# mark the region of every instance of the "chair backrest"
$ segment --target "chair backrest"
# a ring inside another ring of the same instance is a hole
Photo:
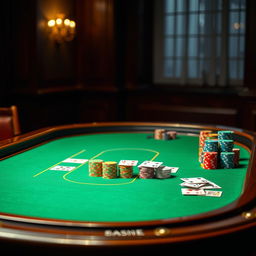
[[[7,139],[20,134],[20,125],[18,115],[17,107],[16,106],[12,106],[10,107],[1,107],[0,110],[0,140],[5,139]]]

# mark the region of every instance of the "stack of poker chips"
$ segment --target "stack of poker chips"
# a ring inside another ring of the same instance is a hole
[[[234,152],[221,152],[220,155],[220,168],[226,169],[230,169],[234,168],[235,164],[234,166]]]
[[[113,179],[118,177],[118,170],[120,173],[120,178],[133,178],[133,167],[137,165],[138,160],[121,160],[118,164],[114,161],[108,161],[104,162],[103,160],[99,159],[90,159],[89,162],[89,175],[95,177],[102,177],[106,179]],[[160,179],[166,179],[171,177],[172,173],[176,173],[179,168],[177,167],[171,167],[162,165],[163,162],[145,161],[139,165],[139,173],[138,177],[144,179],[151,179],[155,178]],[[119,171],[118,169],[119,166]]]
[[[162,165],[162,162],[144,161],[143,163],[139,165],[139,177],[143,179],[151,179],[155,178],[160,179],[166,179],[171,177],[172,173],[172,171],[175,172],[179,169],[175,167],[171,167]]]
[[[233,131],[218,131],[218,134],[212,134],[211,131],[201,131],[199,139],[199,159],[201,166],[205,169],[215,169],[219,168],[224,169],[231,169],[239,165],[240,149],[234,147],[234,135]]]
[[[155,129],[154,134],[154,139],[159,140],[169,140],[176,139],[177,132],[175,131],[168,131],[164,129]]]
[[[120,173],[120,177],[123,178],[132,178],[133,176],[133,167],[131,166],[126,166],[120,165],[122,166],[119,166]]]
[[[117,162],[113,161],[106,161],[108,162],[103,162],[102,175],[103,178],[110,179],[117,178]]]
[[[165,132],[165,130],[163,129],[155,129],[154,134],[154,139],[158,140],[162,140],[163,136],[163,135]]]
[[[203,159],[204,157],[203,164],[203,168],[206,169],[217,169],[218,165],[218,152],[204,152]]]
[[[172,168],[165,166],[161,166],[157,168],[155,172],[155,177],[159,179],[166,179],[171,177],[172,173]]]
[[[233,151],[234,144],[233,131],[218,131],[219,150],[220,156],[219,162],[220,166],[220,168],[226,169],[230,169],[234,168],[234,155],[235,153]]]
[[[153,179],[155,177],[155,173],[156,169],[160,167],[163,162],[147,161],[145,161],[138,166],[139,170],[139,177],[143,179]]]
[[[167,179],[171,177],[172,173],[172,168],[165,166],[161,166],[157,168],[143,167],[140,168],[139,177],[143,179],[151,179],[155,178],[160,179]]]
[[[93,177],[101,177],[102,175],[102,168],[103,160],[99,159],[91,159],[93,160],[89,160],[89,175]]]
[[[203,151],[203,168],[206,169],[217,169],[218,165],[218,140],[216,140],[207,139],[204,144]]]
[[[210,134],[213,132],[210,130],[202,130],[204,131],[200,131],[199,140],[199,162],[202,163],[203,157],[203,150],[205,142],[205,141],[209,135]]]
[[[239,165],[240,153],[240,149],[236,148],[232,148],[234,149],[232,150],[234,153],[234,167],[238,167]]]
[[[141,167],[139,173],[139,177],[143,179],[153,179],[155,176],[155,168],[147,167]]]
[[[120,177],[123,178],[132,178],[133,176],[133,167],[137,165],[138,161],[139,160],[120,160],[119,164],[118,164],[120,172]]]
[[[102,177],[108,179],[113,179],[118,177],[118,166],[119,168],[120,174],[120,178],[132,178],[133,176],[133,166],[136,166],[138,161],[136,160],[121,160],[117,166],[117,162],[113,161],[108,161],[104,162],[103,160],[99,159],[92,159],[90,160],[89,161],[89,176],[96,177]]]

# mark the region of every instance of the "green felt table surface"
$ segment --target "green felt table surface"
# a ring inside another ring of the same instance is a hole
[[[51,141],[0,161],[0,212],[9,214],[33,217],[78,221],[114,222],[147,221],[181,217],[205,213],[225,206],[237,199],[241,195],[250,155],[247,150],[239,146],[241,153],[241,159],[239,168],[231,169],[203,170],[198,163],[198,137],[194,136],[178,135],[176,140],[165,141],[148,138],[149,133],[105,133],[103,134],[96,134],[67,137]],[[140,163],[145,160],[163,161],[166,166],[179,167],[179,171],[170,178],[166,179],[141,179],[136,176],[138,168],[134,168],[134,177],[130,179],[104,179],[100,177],[89,177],[88,172],[88,163],[83,164],[75,163],[62,163],[67,158],[89,159],[94,158],[99,158],[105,161],[136,160]],[[221,186],[222,196],[218,198],[201,196],[185,196],[181,194],[180,178],[188,177],[203,177]],[[76,166],[71,172],[49,170],[55,165]]]

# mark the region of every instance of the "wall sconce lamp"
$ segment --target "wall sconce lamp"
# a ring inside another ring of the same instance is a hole
[[[63,17],[66,17],[62,14],[59,14],[56,19],[52,19],[47,22],[49,33],[50,38],[57,42],[58,43],[62,43],[66,41],[71,41],[74,39],[75,33],[76,24],[75,21],[65,18]]]

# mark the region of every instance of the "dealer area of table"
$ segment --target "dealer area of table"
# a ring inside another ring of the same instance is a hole
[[[128,247],[174,245],[178,243],[196,242],[201,239],[227,235],[252,229],[255,225],[255,214],[254,202],[256,198],[256,180],[255,137],[254,133],[233,128],[175,124],[145,123],[95,123],[64,126],[44,129],[3,141],[0,147],[0,239],[2,243],[18,243],[22,245],[40,244],[44,246],[74,246],[85,250],[89,248],[117,248],[121,250]],[[203,169],[198,162],[198,138],[200,130],[210,130],[214,132],[225,129],[234,130],[235,146],[240,149],[240,162],[238,168],[207,170]],[[136,160],[140,163],[146,160],[159,161],[168,166],[179,167],[178,171],[166,179],[142,179],[138,177],[139,168],[135,166],[133,178],[123,178],[105,179],[101,177],[91,177],[88,172],[88,160],[97,158],[107,161]],[[181,178],[202,177],[220,185],[222,193],[221,197],[193,196],[182,196],[180,184]],[[175,140],[156,140],[153,136],[154,130],[160,128],[178,132]]]

